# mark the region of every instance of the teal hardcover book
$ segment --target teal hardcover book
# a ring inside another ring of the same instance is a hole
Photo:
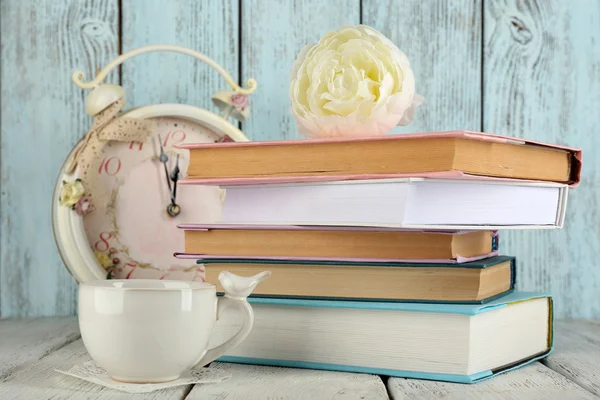
[[[473,383],[522,366],[550,354],[553,346],[553,316],[551,295],[542,293],[514,292],[485,304],[447,304],[307,300],[284,298],[249,298],[255,313],[254,327],[249,335],[241,344],[218,360],[227,362],[332,370],[465,383]],[[213,342],[218,344],[234,334],[240,326],[235,323],[234,315],[229,315],[217,321]]]
[[[459,264],[422,263],[400,262],[358,262],[270,259],[270,260],[247,258],[200,259],[196,263],[205,265],[207,281],[218,286],[218,294],[223,294],[218,279],[219,273],[225,270],[241,276],[251,276],[268,269],[272,272],[271,277],[256,288],[251,297],[265,297],[334,300],[383,301],[465,303],[482,304],[509,293],[513,290],[516,278],[516,258],[507,256],[496,256],[485,259]]]

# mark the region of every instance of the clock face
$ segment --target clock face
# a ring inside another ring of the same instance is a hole
[[[184,223],[213,223],[219,220],[224,192],[217,187],[190,185],[177,185],[175,202],[179,207],[179,214],[173,217],[167,211],[167,207],[172,203],[168,177],[177,165],[177,156],[180,171],[179,178],[185,178],[189,162],[189,151],[175,147],[185,143],[215,143],[222,136],[199,124],[184,119],[163,117],[150,119],[153,123],[153,133],[144,143],[110,141],[105,145],[97,167],[92,170],[88,189],[92,196],[92,211],[82,217],[88,242],[100,264],[111,272],[111,277],[118,279],[136,278],[191,280],[204,280],[204,267],[196,264],[195,260],[182,260],[174,258],[173,253],[184,249],[184,233],[176,225]],[[168,159],[166,174],[164,164],[160,161],[161,145]]]

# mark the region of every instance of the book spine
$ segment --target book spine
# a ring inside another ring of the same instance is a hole
[[[511,289],[514,289],[516,284],[517,274],[516,258],[513,258],[511,261]]]
[[[311,296],[272,294],[252,294],[247,298],[252,299],[280,299],[301,300],[312,301],[310,300],[323,301],[351,301],[369,303],[405,303],[428,304],[433,304],[474,305],[484,305],[492,301],[500,298],[512,292],[514,287],[508,290],[481,300],[436,300],[414,299],[392,298],[372,298],[350,297],[322,296]],[[225,293],[222,291],[217,291],[216,295],[219,297],[223,297]]]
[[[500,250],[499,249],[499,235],[498,231],[494,231],[493,233],[492,240],[492,252]]]

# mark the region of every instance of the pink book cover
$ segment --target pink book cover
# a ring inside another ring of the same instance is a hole
[[[375,137],[310,139],[286,141],[240,142],[223,142],[211,144],[194,144],[190,143],[178,146],[184,149],[232,147],[249,147],[287,145],[307,145],[313,143],[356,142],[379,141],[391,141],[427,138],[463,138],[490,142],[509,143],[519,145],[539,146],[552,149],[566,150],[572,154],[571,173],[571,180],[568,184],[572,187],[577,186],[580,181],[582,165],[582,150],[563,146],[544,143],[518,138],[480,132],[464,131],[450,131],[446,132],[438,132],[411,134],[399,134]],[[317,176],[276,177],[240,178],[190,179],[181,179],[180,184],[223,185],[229,186],[280,183],[320,182],[335,181],[414,177],[444,179],[496,179],[513,180],[505,178],[494,178],[471,175],[455,170],[412,174],[383,174],[339,175]]]
[[[258,256],[241,256],[223,255],[197,254],[178,252],[174,253],[175,258],[186,259],[246,259],[250,258],[258,260],[296,260],[319,261],[358,262],[396,262],[429,263],[462,263],[479,260],[493,256],[498,255],[499,236],[497,231],[493,231],[494,240],[492,242],[492,248],[490,253],[473,257],[463,257],[458,255],[456,259],[396,259],[333,257],[325,257],[321,258],[313,257]],[[199,230],[206,231],[216,229],[235,229],[258,230],[309,230],[354,231],[395,231],[418,232],[429,232],[437,234],[453,235],[457,235],[469,233],[471,231],[433,231],[408,229],[384,228],[347,227],[327,226],[287,226],[253,225],[223,224],[182,224],[177,227],[184,230]]]

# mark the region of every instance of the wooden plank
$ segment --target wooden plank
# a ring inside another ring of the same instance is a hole
[[[358,399],[365,400],[388,399],[385,387],[382,381],[378,376],[363,374],[356,374],[302,369],[271,367],[225,363],[213,363],[210,367],[225,370],[232,374],[232,378],[217,385],[196,385],[185,400],[214,399],[224,400],[301,399]]]
[[[589,391],[600,397],[600,321],[596,320],[588,321],[582,320],[557,321],[555,328],[555,351],[542,361],[546,366],[572,380]]]
[[[457,0],[439,1],[401,0],[387,1],[384,6],[379,0],[363,0],[362,22],[377,29],[392,40],[408,57],[414,72],[417,92],[425,97],[425,103],[419,107],[414,120],[409,126],[395,128],[392,132],[415,132],[460,129],[481,130],[481,78],[482,14],[482,0]]]
[[[600,227],[598,223],[597,190],[600,184],[600,158],[592,156],[600,146],[600,136],[593,134],[600,123],[600,45],[600,8],[597,1],[587,0],[574,2],[566,0],[530,1],[495,0],[485,3],[484,96],[484,131],[579,147],[584,151],[583,183],[569,194],[568,210],[564,230],[501,232],[501,252],[517,256],[519,264],[518,289],[550,291],[556,297],[555,310],[557,317],[591,318],[600,315],[600,304],[597,300],[597,294],[600,290],[600,262],[597,255],[600,251]]]
[[[20,316],[71,315],[76,312],[76,286],[60,260],[52,234],[50,204],[54,185],[59,169],[70,150],[89,128],[91,120],[84,111],[82,91],[71,83],[71,74],[76,68],[84,71],[88,75],[117,55],[118,0],[44,2],[32,0],[1,1],[0,34],[2,38],[0,82],[2,89],[0,96],[1,117],[0,128],[0,272],[0,313],[1,317]],[[117,72],[108,77],[113,81],[118,81]]]
[[[179,0],[166,2],[159,0],[146,1],[142,8],[137,0],[122,0],[122,42],[124,51],[151,44],[175,44],[201,52],[213,59],[228,71],[234,79],[238,79],[239,35],[238,29],[239,11],[239,0],[213,1]],[[214,91],[230,88],[216,71],[194,58],[180,54],[162,52],[143,55],[125,62],[122,67],[122,79],[129,107],[160,103],[180,103],[194,105],[219,113],[218,109],[214,107],[210,98]]]
[[[79,338],[79,330],[76,318],[72,317],[60,318],[12,319],[0,320],[0,379],[8,375],[14,370],[20,367],[37,361],[50,353]]]
[[[251,114],[249,121],[243,125],[243,130],[251,140],[259,140],[292,139],[300,137],[293,117],[290,111],[289,92],[290,72],[297,55],[306,44],[318,41],[326,32],[337,29],[347,24],[358,24],[360,19],[360,0],[313,0],[295,1],[249,0],[242,3],[242,79],[255,78],[258,82],[258,88],[250,98]]]
[[[413,380],[397,378],[389,378],[387,385],[392,400],[422,400],[433,399],[456,400],[511,400],[582,399],[597,399],[593,394],[585,390],[572,381],[538,363],[521,368],[478,383],[470,385],[420,380]]]
[[[5,399],[108,399],[182,399],[189,390],[189,385],[181,386],[143,394],[132,394],[111,389],[75,378],[58,373],[54,369],[67,370],[73,366],[91,360],[81,340],[78,340],[44,358],[34,365],[20,368],[8,377],[0,381],[0,398]]]

